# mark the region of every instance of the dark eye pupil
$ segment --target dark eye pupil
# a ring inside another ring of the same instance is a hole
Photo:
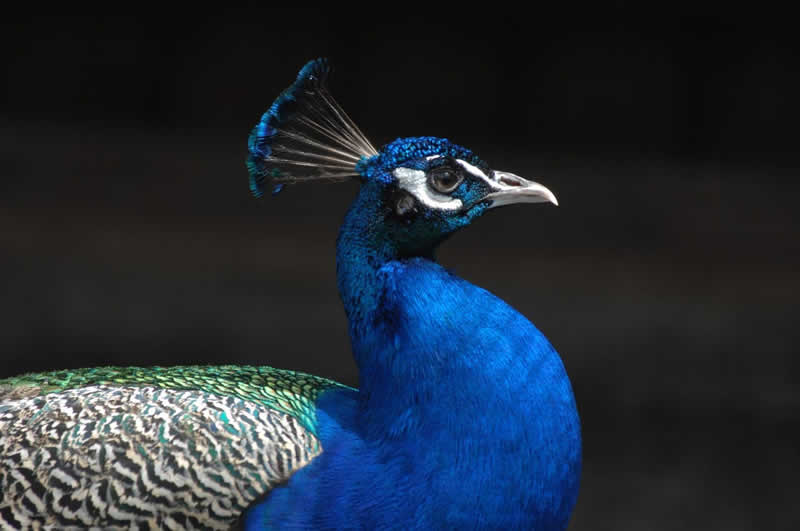
[[[456,181],[456,177],[453,172],[445,171],[438,175],[439,184],[444,187],[449,187],[453,185]]]

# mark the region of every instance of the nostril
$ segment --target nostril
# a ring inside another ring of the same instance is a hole
[[[510,176],[501,174],[499,177],[499,182],[508,186],[521,186],[522,184],[520,181],[511,177]]]

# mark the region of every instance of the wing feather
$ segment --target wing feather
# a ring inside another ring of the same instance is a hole
[[[130,528],[135,525],[163,528],[227,529],[236,522],[243,510],[323,451],[314,432],[313,398],[324,389],[338,384],[306,375],[268,368],[242,367],[181,367],[165,369],[106,368],[30,375],[0,382],[0,528],[73,527]]]

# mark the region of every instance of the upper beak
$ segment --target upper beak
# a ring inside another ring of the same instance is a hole
[[[534,203],[549,202],[557,206],[558,202],[555,196],[548,188],[534,181],[529,181],[518,176],[507,172],[494,171],[492,175],[491,184],[493,191],[483,198],[492,201],[490,208],[517,203]]]

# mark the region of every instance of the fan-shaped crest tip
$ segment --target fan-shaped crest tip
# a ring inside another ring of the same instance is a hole
[[[327,88],[327,79],[331,69],[329,59],[320,58],[309,61],[301,68],[295,81],[278,96],[253,129],[248,140],[249,157],[247,163],[250,176],[250,189],[256,197],[262,196],[266,185],[275,185],[274,194],[285,184],[316,180],[345,181],[358,176],[356,166],[361,159],[374,156],[377,152],[359,129],[333,98]]]

